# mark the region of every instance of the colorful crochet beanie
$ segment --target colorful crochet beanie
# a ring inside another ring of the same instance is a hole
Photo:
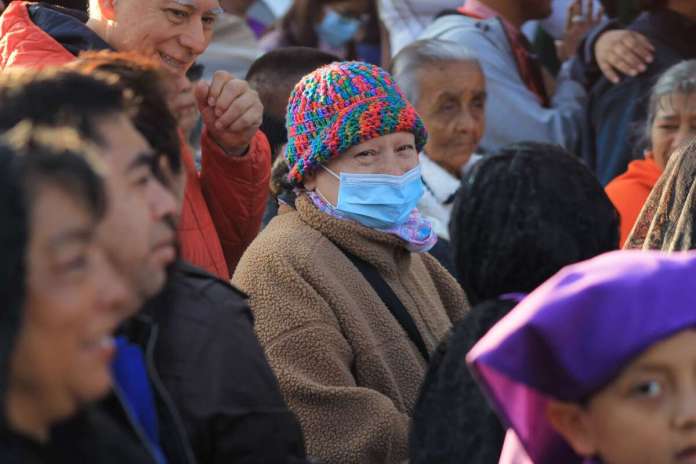
[[[304,77],[295,87],[290,97],[286,121],[288,133],[288,140],[285,157],[290,169],[288,180],[293,186],[302,184],[305,176],[314,171],[321,165],[356,145],[374,138],[398,132],[409,132],[414,134],[419,153],[427,141],[427,134],[421,119],[388,73],[377,66],[361,62],[336,62],[318,69]]]

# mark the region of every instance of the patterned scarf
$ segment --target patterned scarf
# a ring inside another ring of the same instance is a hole
[[[423,217],[417,208],[411,211],[409,217],[405,223],[384,229],[373,229],[383,232],[394,235],[406,242],[406,246],[409,251],[417,253],[421,253],[428,252],[436,243],[438,238],[429,220]],[[309,191],[305,192],[319,210],[330,216],[340,220],[353,220],[348,218],[326,201],[316,192]]]

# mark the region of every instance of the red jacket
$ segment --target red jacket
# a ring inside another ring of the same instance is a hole
[[[610,182],[605,189],[608,196],[620,214],[621,227],[621,246],[623,247],[645,203],[661,174],[661,170],[653,160],[649,159],[632,161],[628,166],[628,170],[624,173]]]
[[[189,148],[182,145],[182,158],[188,174],[188,180],[179,228],[180,243],[184,259],[224,279],[229,279],[244,251],[259,232],[267,199],[270,174],[270,148],[266,137],[259,131],[253,139],[246,155],[242,157],[228,157],[208,136],[205,130],[202,139],[202,172],[198,175]],[[75,59],[74,55],[50,35],[33,22],[28,10],[29,2],[15,1],[10,4],[0,19],[0,70],[14,66],[32,68],[61,65]],[[75,20],[75,28],[83,27]]]

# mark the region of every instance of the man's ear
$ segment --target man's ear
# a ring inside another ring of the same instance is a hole
[[[118,0],[97,0],[98,7],[99,7],[102,18],[107,20],[114,21],[116,16],[115,8]]]
[[[645,159],[650,159],[655,160],[655,158],[654,154],[651,149],[645,149],[643,153]]]
[[[564,438],[575,452],[581,456],[586,457],[591,457],[596,455],[598,451],[595,442],[593,434],[586,418],[587,412],[581,405],[573,403],[569,403],[552,400],[547,404],[546,411],[546,415],[553,428]]]

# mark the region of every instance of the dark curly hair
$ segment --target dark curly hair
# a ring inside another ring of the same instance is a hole
[[[559,146],[541,143],[525,142],[508,146],[495,155],[482,161],[463,179],[454,205],[450,227],[455,264],[459,273],[460,281],[472,304],[513,292],[529,292],[565,266],[619,248],[619,218],[615,209],[593,174],[579,161]]]
[[[496,415],[486,402],[465,362],[466,355],[480,338],[498,321],[512,309],[517,302],[510,300],[490,300],[475,306],[454,328],[433,354],[414,412],[410,437],[410,463],[415,464],[451,463],[484,464],[496,464],[500,455],[505,432]]]

